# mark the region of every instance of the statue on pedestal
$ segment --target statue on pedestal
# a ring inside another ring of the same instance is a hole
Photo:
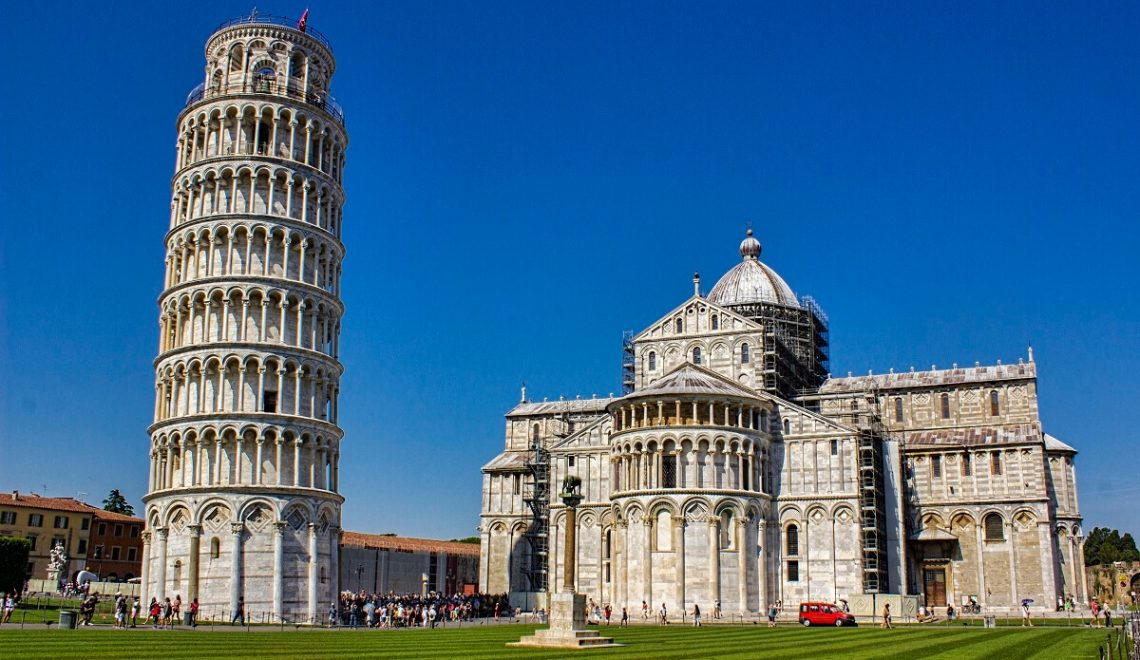
[[[57,542],[55,546],[51,549],[48,570],[48,579],[54,581],[58,590],[63,592],[64,582],[66,578],[69,559],[62,542]]]

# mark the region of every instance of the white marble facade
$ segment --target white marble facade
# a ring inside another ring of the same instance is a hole
[[[341,498],[338,492],[341,431],[338,425],[340,302],[342,178],[347,137],[340,108],[327,92],[335,64],[329,45],[319,34],[274,17],[253,17],[224,24],[206,41],[206,79],[190,95],[179,119],[163,292],[161,296],[154,423],[150,428],[150,476],[145,518],[142,578],[143,597],[199,599],[204,616],[230,616],[241,601],[256,620],[313,622],[337,593]]]
[[[582,477],[584,500],[578,512],[577,589],[591,598],[640,615],[643,599],[655,613],[663,603],[674,614],[698,604],[708,613],[718,600],[725,612],[759,614],[775,601],[850,599],[866,592],[921,594],[932,605],[956,604],[981,591],[986,606],[1012,608],[1023,598],[1054,604],[1059,593],[1083,593],[1069,575],[1079,559],[1079,523],[1071,448],[1040,433],[1033,364],[982,369],[966,379],[953,370],[918,372],[911,378],[827,378],[818,388],[788,401],[764,387],[766,326],[739,311],[755,304],[797,305],[789,286],[759,260],[759,245],[750,235],[740,247],[743,260],[705,297],[695,284],[695,294],[632,339],[634,390],[622,398],[533,402],[525,398],[507,414],[505,450],[483,468],[480,585],[485,592],[513,592],[521,602],[539,587],[561,591],[565,515],[555,493],[566,474]],[[957,455],[974,452],[978,441],[1015,458],[1016,481],[980,481],[988,466],[948,483],[942,475],[963,468],[947,457],[935,492],[921,471],[934,447]],[[528,569],[532,547],[526,532],[536,519],[527,500],[533,496],[533,443],[549,451],[550,475],[547,584],[537,585]],[[860,442],[871,419],[879,442],[875,460],[885,474],[875,483],[878,511],[862,486]],[[992,512],[999,511],[1013,541],[985,540],[977,531]],[[941,394],[954,396],[949,417],[941,407]],[[990,408],[990,390],[999,390],[1000,405]],[[941,576],[947,588],[925,582]],[[976,560],[979,542],[986,562]]]

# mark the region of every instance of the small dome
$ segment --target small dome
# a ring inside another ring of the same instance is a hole
[[[726,306],[754,304],[765,302],[796,307],[800,306],[794,292],[778,274],[758,259],[761,252],[760,242],[752,235],[752,230],[748,230],[746,238],[741,242],[739,250],[743,260],[724,275],[711,290],[707,297],[710,302]]]
[[[757,239],[753,237],[753,231],[749,228],[746,233],[746,238],[741,242],[739,250],[742,257],[746,259],[748,258],[757,259],[761,253],[762,248],[760,243]]]

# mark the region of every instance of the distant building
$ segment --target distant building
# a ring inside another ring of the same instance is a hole
[[[32,545],[27,572],[27,578],[46,579],[51,549],[61,542],[69,558],[66,576],[72,581],[80,570],[92,571],[104,579],[125,580],[137,576],[141,568],[141,531],[144,523],[142,519],[106,511],[72,498],[45,497],[14,492],[0,494],[0,536],[26,537]]]
[[[576,589],[601,602],[638,611],[643,600],[676,612],[720,602],[726,611],[756,614],[775,602],[848,599],[865,605],[867,595],[920,594],[928,606],[959,605],[973,598],[985,607],[1012,610],[1025,598],[1050,608],[1061,594],[1087,600],[1073,448],[1044,432],[1038,410],[1037,373],[1032,353],[1015,363],[837,378],[829,374],[829,320],[811,297],[797,298],[786,282],[759,258],[762,247],[751,231],[739,247],[742,259],[704,296],[696,276],[692,296],[624,343],[623,397],[546,402],[523,400],[507,414],[505,450],[483,467],[480,582],[483,591],[525,594],[561,590],[566,515],[557,491],[567,475],[580,477],[584,499],[577,516]]]
[[[141,574],[142,556],[142,531],[145,523],[144,519],[96,509],[90,535],[87,567],[105,581],[123,581],[137,577]]]
[[[372,593],[420,594],[423,591],[450,594],[470,592],[478,587],[479,544],[368,534],[346,531],[342,533],[340,584],[343,590],[358,592],[362,590]]]

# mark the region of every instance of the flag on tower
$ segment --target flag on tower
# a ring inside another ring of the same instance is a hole
[[[307,22],[307,18],[310,9],[306,8],[303,13],[297,24],[297,29],[302,32],[306,32]]]

